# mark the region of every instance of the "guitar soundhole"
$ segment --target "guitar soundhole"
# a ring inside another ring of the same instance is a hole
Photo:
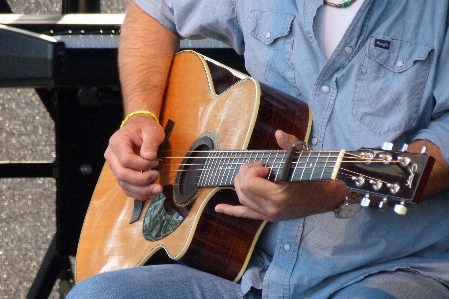
[[[184,204],[188,202],[197,194],[200,188],[198,184],[201,173],[210,151],[213,150],[214,146],[213,140],[209,137],[202,137],[195,142],[187,154],[180,167],[175,181],[174,192],[174,200],[179,204]]]

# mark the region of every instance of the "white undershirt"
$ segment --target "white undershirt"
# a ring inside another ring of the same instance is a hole
[[[363,0],[357,0],[348,7],[342,8],[337,8],[326,5],[323,5],[318,8],[316,16],[314,20],[314,29],[318,44],[324,57],[328,60],[340,41],[363,2]],[[341,3],[345,1],[338,2],[338,0],[332,3]]]

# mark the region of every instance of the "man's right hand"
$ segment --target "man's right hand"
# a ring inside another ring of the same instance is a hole
[[[162,142],[164,138],[164,130],[151,116],[145,115],[133,115],[123,127],[112,135],[104,155],[117,179],[118,183],[128,196],[141,200],[152,199],[162,192],[162,186],[154,183],[159,177],[159,172],[153,169],[159,165],[157,155],[158,147]]]

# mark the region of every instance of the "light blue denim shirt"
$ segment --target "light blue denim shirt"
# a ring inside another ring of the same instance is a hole
[[[323,0],[273,0],[267,1],[229,0],[136,0],[137,4],[179,37],[193,39],[208,37],[223,41],[244,55],[247,70],[256,79],[307,102],[313,110],[313,124],[309,143],[314,150],[340,149],[353,150],[363,147],[380,147],[386,140],[399,147],[416,139],[427,139],[438,145],[449,163],[449,106],[449,2],[445,0],[365,0],[332,56],[327,61],[322,55],[314,34],[314,17]],[[449,284],[449,197],[442,195],[409,208],[406,216],[399,216],[390,210],[382,212],[375,208],[367,208],[348,220],[336,219],[333,212],[268,225],[241,283],[244,293],[252,286],[264,289],[263,298],[325,298],[346,285],[353,283],[372,273],[402,269],[419,272]]]

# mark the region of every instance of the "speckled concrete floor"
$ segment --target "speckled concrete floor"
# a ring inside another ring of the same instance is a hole
[[[25,298],[40,266],[49,245],[56,230],[55,223],[56,218],[55,213],[56,185],[53,178],[7,178],[7,174],[1,174],[0,185],[0,298]],[[21,88],[0,88],[0,163],[36,161],[43,162],[52,162],[55,157],[55,147],[54,124],[50,116],[33,89]],[[35,14],[60,14],[62,9],[62,0],[10,0],[8,2],[14,13]],[[120,13],[125,11],[128,0],[105,0],[101,3],[102,13]],[[50,298],[59,298],[58,285],[56,283]]]

